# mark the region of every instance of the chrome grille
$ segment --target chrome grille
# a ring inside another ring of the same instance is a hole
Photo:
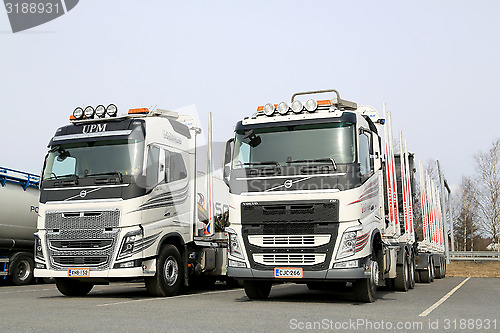
[[[324,262],[326,258],[326,254],[304,253],[259,253],[253,255],[254,261],[260,264],[267,265],[315,265]]]
[[[261,247],[314,247],[324,245],[329,243],[332,235],[326,234],[323,235],[249,235],[248,240],[250,244]]]
[[[111,210],[109,211],[59,212],[46,212],[46,218],[47,238],[51,268],[58,270],[64,270],[70,267],[91,267],[96,270],[104,270],[110,267],[113,256],[118,239],[119,234],[120,216],[121,214],[119,210]]]

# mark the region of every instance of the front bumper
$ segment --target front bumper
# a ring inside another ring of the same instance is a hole
[[[101,271],[91,270],[89,278],[105,278],[103,279],[112,278],[124,278],[139,277],[150,276],[145,274],[144,273],[142,267],[135,267],[133,268],[129,268],[113,269]],[[64,278],[68,277],[68,270],[59,271],[44,269],[35,268],[34,273],[35,277],[46,278]]]
[[[302,280],[341,280],[345,281],[356,280],[370,277],[370,270],[365,271],[364,267],[353,268],[331,269],[316,271],[303,271],[303,279],[293,278],[285,279],[279,278],[275,278],[272,270],[259,270],[248,268],[232,267],[228,267],[228,276],[238,279],[262,279],[280,281],[286,281],[299,282]]]

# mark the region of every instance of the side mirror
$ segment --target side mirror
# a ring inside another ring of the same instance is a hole
[[[223,170],[223,179],[227,186],[229,186],[230,170],[231,170],[230,166],[232,158],[234,142],[234,138],[230,138],[226,143],[225,154]]]

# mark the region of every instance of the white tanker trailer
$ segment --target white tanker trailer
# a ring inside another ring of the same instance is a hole
[[[15,285],[23,285],[28,284],[33,280],[34,262],[33,256],[34,244],[34,236],[38,214],[39,198],[39,176],[16,170],[0,167],[0,279],[5,279],[10,275]]]

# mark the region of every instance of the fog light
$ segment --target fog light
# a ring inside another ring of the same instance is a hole
[[[234,267],[247,268],[247,266],[245,262],[236,261],[236,260],[229,259],[228,261],[228,265],[231,267]]]
[[[317,108],[318,104],[317,104],[316,100],[312,99],[310,99],[305,103],[305,107],[308,112],[314,112]]]
[[[134,261],[130,261],[126,262],[120,263],[120,268],[130,268],[134,267]]]
[[[352,260],[348,261],[337,263],[334,264],[334,268],[358,268],[359,266],[358,260]]]

